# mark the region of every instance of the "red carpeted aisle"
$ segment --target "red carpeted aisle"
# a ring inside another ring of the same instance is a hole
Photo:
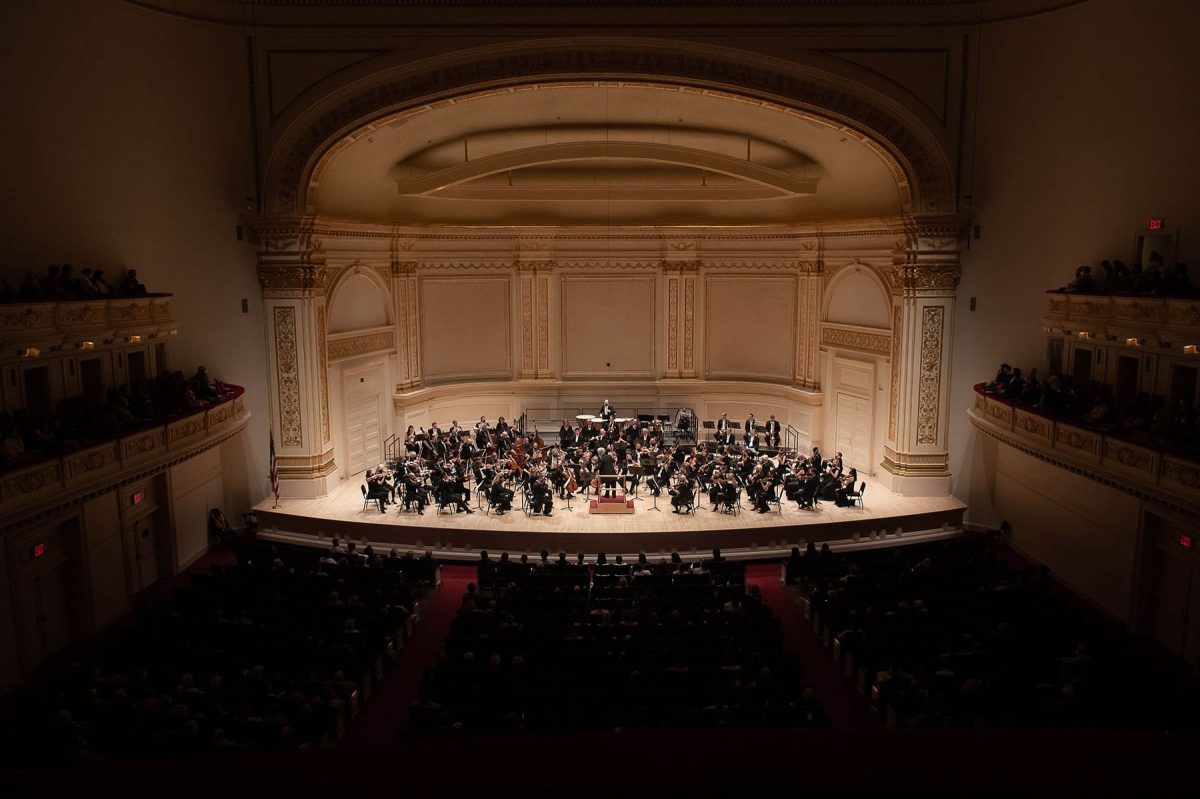
[[[764,601],[780,621],[786,648],[798,655],[803,665],[806,678],[817,694],[833,727],[839,730],[867,730],[881,728],[882,724],[867,700],[842,673],[828,651],[821,645],[809,622],[796,604],[794,592],[780,583],[780,564],[776,563],[752,564],[747,567],[747,584],[758,586]]]
[[[421,619],[400,656],[398,667],[388,672],[379,689],[365,705],[358,719],[351,723],[340,746],[371,745],[395,742],[400,728],[407,723],[409,706],[418,696],[423,670],[432,666],[469,583],[476,579],[476,570],[474,566],[444,565],[442,569],[442,585],[436,593],[426,597],[421,613]]]

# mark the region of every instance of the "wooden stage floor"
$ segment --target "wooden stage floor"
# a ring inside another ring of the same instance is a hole
[[[857,548],[959,534],[965,505],[953,497],[904,497],[868,481],[864,507],[839,508],[830,503],[821,503],[816,511],[803,511],[785,501],[782,513],[761,514],[747,509],[734,514],[710,512],[706,496],[694,515],[673,514],[668,496],[659,497],[659,512],[651,512],[652,498],[643,494],[632,515],[592,515],[580,497],[572,501],[572,511],[557,497],[551,518],[515,510],[503,516],[444,512],[438,515],[428,506],[423,516],[391,506],[381,515],[374,501],[365,509],[357,480],[344,482],[326,497],[314,499],[281,499],[277,510],[269,498],[256,506],[260,531],[268,537],[305,542],[332,537],[405,550],[434,550],[436,556],[450,560],[472,558],[480,551],[538,554],[541,550],[632,555],[637,553],[702,552],[715,547],[738,557],[771,557],[808,542],[829,543],[836,548]]]

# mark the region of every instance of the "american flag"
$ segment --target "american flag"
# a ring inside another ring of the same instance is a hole
[[[279,481],[278,476],[276,454],[273,435],[273,429],[270,432],[269,457],[269,477],[274,498],[276,504],[278,504],[279,494]]]

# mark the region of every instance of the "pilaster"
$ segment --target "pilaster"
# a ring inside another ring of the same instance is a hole
[[[422,384],[419,341],[420,315],[419,287],[417,273],[418,262],[411,260],[412,241],[393,240],[391,263],[392,293],[394,305],[394,316],[397,333],[397,389],[403,391],[420,388]]]
[[[320,240],[312,234],[311,219],[266,220],[257,226],[259,240],[258,275],[263,297],[269,367],[269,402],[282,496],[309,497],[325,495],[335,470],[329,413],[325,294],[328,275]]]
[[[912,495],[938,495],[948,493],[950,486],[948,443],[950,375],[956,289],[960,275],[960,243],[965,221],[957,215],[917,215],[906,218],[898,233],[891,272],[893,326],[888,431],[881,476],[890,481],[893,492]]]

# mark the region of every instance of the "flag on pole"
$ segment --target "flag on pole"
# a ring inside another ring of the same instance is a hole
[[[269,472],[269,477],[276,507],[278,507],[279,493],[279,484],[277,466],[276,454],[273,435],[273,430],[270,431]]]

